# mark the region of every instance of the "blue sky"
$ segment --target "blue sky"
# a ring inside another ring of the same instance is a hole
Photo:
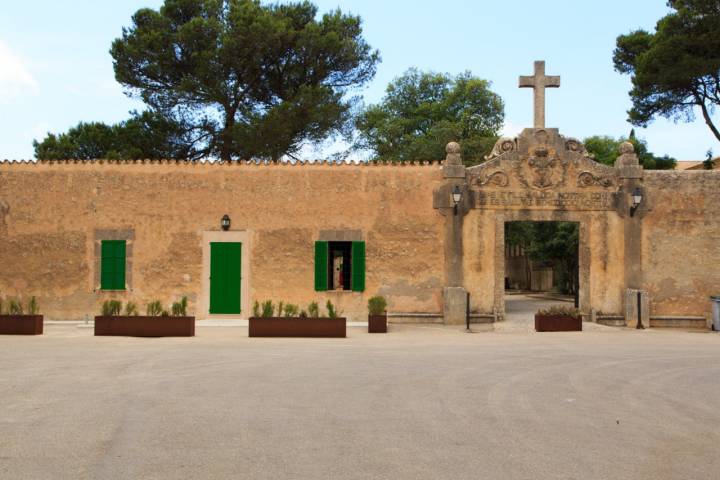
[[[547,60],[547,74],[562,75],[562,88],[547,91],[547,127],[559,127],[564,135],[582,138],[594,134],[627,135],[631,127],[626,121],[630,78],[614,73],[611,57],[617,35],[639,28],[653,29],[656,21],[668,11],[664,0],[606,0],[602,2],[582,0],[515,0],[495,1],[443,0],[390,1],[372,0],[314,0],[322,12],[336,7],[363,17],[366,40],[380,50],[383,60],[374,81],[361,92],[368,104],[380,100],[389,81],[411,67],[455,74],[467,70],[490,81],[506,103],[506,133],[512,134],[532,125],[532,91],[517,88],[518,75],[532,74],[533,60]],[[139,7],[159,8],[162,0],[47,0],[43,1],[5,2],[0,15],[0,158],[33,158],[32,140],[42,138],[47,131],[61,132],[81,121],[115,122],[127,118],[129,110],[142,108],[142,104],[125,96],[114,78],[109,47]],[[659,120],[646,129],[638,129],[638,135],[648,140],[651,150],[659,154],[669,154],[681,160],[702,159],[709,147],[720,153],[720,146],[700,118],[690,125]],[[308,151],[307,155],[318,156],[317,152]]]

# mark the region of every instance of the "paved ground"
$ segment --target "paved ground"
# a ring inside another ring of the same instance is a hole
[[[534,333],[534,316],[537,311],[554,305],[569,306],[573,306],[573,301],[572,297],[550,294],[510,294],[505,296],[506,308],[506,312],[505,321],[494,325],[494,331],[500,333]],[[586,322],[583,327],[587,331],[614,331],[611,327]]]
[[[556,299],[539,294],[535,295],[505,295],[506,323],[522,324],[527,326],[529,330],[534,330],[534,315],[538,310],[547,308],[554,305],[568,306],[572,307],[573,303],[560,297]]]
[[[93,338],[89,329],[51,325],[42,338],[0,336],[0,478],[5,479],[466,479],[714,479],[720,478],[720,334],[624,330],[537,334],[464,333],[459,328],[419,326],[392,327],[389,335],[370,335],[352,328],[348,339],[248,339],[246,328],[201,328],[193,339]]]

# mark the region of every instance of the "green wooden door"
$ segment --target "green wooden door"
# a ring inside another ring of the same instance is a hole
[[[211,242],[210,247],[210,314],[239,314],[241,310],[241,298],[240,294],[241,276],[241,243],[227,242]]]

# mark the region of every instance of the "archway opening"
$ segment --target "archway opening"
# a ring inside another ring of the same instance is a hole
[[[505,276],[505,315],[506,321],[529,324],[537,311],[554,305],[578,306],[580,290],[579,269],[579,240],[580,226],[579,222],[554,221],[513,221],[505,223]]]

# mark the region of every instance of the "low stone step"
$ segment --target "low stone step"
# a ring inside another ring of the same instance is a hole
[[[387,316],[388,318],[388,323],[393,324],[443,324],[443,315],[439,313],[410,313],[388,312]]]
[[[706,317],[694,316],[651,316],[650,321],[650,326],[653,328],[672,328],[695,329],[707,330],[708,328]]]
[[[609,316],[607,317],[597,317],[597,323],[602,325],[614,327],[626,327],[626,322],[623,316]]]

